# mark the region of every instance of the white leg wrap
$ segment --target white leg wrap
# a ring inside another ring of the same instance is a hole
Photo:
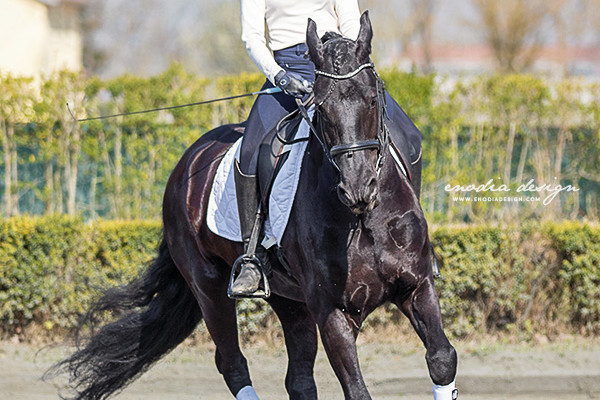
[[[245,386],[238,392],[236,396],[236,400],[260,400],[252,386]]]
[[[442,386],[434,384],[433,389],[434,400],[456,400],[458,395],[458,390],[456,389],[455,380],[449,384]]]

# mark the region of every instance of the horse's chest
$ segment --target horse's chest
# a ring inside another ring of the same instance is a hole
[[[375,255],[364,251],[362,252],[357,252],[349,257],[348,267],[348,275],[344,292],[343,303],[348,307],[355,311],[370,310],[376,307],[385,301],[389,287],[384,276],[382,276]]]
[[[346,287],[342,302],[350,313],[360,314],[365,312],[367,313],[378,306],[383,301],[385,293],[385,288],[380,281],[372,279],[367,279],[355,280],[351,275]]]

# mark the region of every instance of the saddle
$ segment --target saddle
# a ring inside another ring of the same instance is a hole
[[[291,145],[308,139],[306,138],[294,140],[300,124],[302,121],[302,116],[299,110],[296,110],[286,116],[278,123],[276,127],[269,132],[259,147],[258,162],[257,168],[258,176],[258,180],[262,206],[264,210],[268,210],[268,200],[270,195],[277,175],[288,158]]]

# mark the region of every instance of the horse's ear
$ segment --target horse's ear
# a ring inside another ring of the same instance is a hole
[[[309,18],[308,20],[307,35],[307,43],[309,54],[311,59],[315,65],[322,65],[324,60],[323,53],[323,44],[317,33],[317,27],[315,21]]]
[[[358,44],[357,51],[357,55],[360,60],[364,59],[368,59],[371,53],[371,43],[373,35],[372,27],[368,13],[366,10],[361,16],[360,21],[360,28],[358,36],[356,43]]]

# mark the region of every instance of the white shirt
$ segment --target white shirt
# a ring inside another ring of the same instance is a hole
[[[360,27],[360,14],[357,0],[241,0],[242,39],[250,57],[271,82],[275,83],[274,78],[282,69],[275,61],[270,50],[274,51],[286,48],[306,41],[306,34],[308,17],[316,21],[319,37],[328,31],[337,32],[351,39],[356,40]],[[268,48],[265,36],[265,22],[268,30]]]

